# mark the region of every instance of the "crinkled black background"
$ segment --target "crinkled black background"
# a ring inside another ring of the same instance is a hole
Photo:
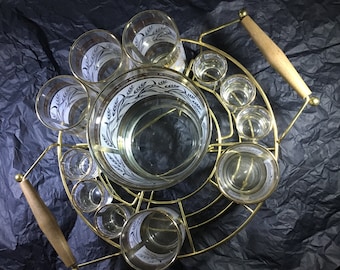
[[[14,176],[26,171],[43,150],[57,139],[57,134],[42,126],[35,114],[34,105],[35,97],[40,86],[50,78],[59,74],[70,74],[68,63],[68,51],[75,38],[87,30],[98,28],[107,29],[120,38],[125,23],[137,12],[147,9],[161,9],[174,18],[182,37],[196,39],[201,32],[230,21],[238,16],[238,10],[245,7],[253,18],[285,52],[315,95],[321,99],[321,104],[317,107],[308,106],[280,146],[280,159],[281,179],[278,189],[264,204],[262,208],[248,226],[235,237],[217,248],[201,255],[177,261],[170,269],[337,269],[340,265],[340,128],[340,0],[270,0],[228,1],[212,0],[208,1],[192,0],[106,0],[102,1],[74,0],[0,0],[0,200],[0,269],[17,270],[66,269],[63,265],[39,229]],[[73,210],[67,198],[60,180],[55,152],[51,151],[36,167],[30,176],[30,180],[56,217],[79,263],[100,257],[113,250],[91,232]],[[226,29],[210,38],[210,42],[234,56],[252,73],[267,93],[277,119],[279,132],[283,132],[303,102],[297,95],[268,64],[242,27],[238,26]],[[81,269],[129,269],[123,260],[119,257]]]

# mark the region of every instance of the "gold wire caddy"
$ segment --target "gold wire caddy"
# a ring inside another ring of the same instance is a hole
[[[192,74],[192,59],[183,73],[197,84],[205,94],[209,100],[213,100],[214,109],[210,108],[210,114],[213,123],[214,133],[206,155],[210,157],[204,170],[207,175],[192,187],[185,190],[180,189],[186,185],[181,183],[165,191],[142,191],[136,192],[124,187],[119,187],[111,182],[105,175],[100,174],[98,178],[116,201],[133,207],[136,212],[157,205],[171,205],[178,211],[185,226],[186,238],[181,253],[176,257],[179,259],[200,254],[215,248],[231,239],[249,223],[262,206],[263,202],[252,204],[238,204],[226,198],[220,191],[214,175],[216,168],[216,162],[227,148],[242,141],[235,131],[233,114],[224,104],[218,91],[211,89],[199,84]],[[318,105],[319,99],[310,96],[311,92],[291,65],[289,61],[277,47],[250,18],[245,11],[241,10],[238,19],[232,21],[210,30],[201,34],[197,40],[182,39],[183,43],[194,47],[198,50],[209,49],[223,56],[233,65],[235,69],[245,74],[253,83],[256,87],[258,100],[268,109],[274,120],[272,133],[261,143],[272,152],[277,161],[279,154],[279,144],[292,127],[308,104]],[[269,62],[288,82],[305,101],[284,132],[279,136],[274,114],[270,102],[261,86],[249,71],[238,61],[227,53],[203,41],[206,36],[236,23],[242,23]],[[16,179],[20,184],[40,227],[66,266],[76,269],[121,255],[120,246],[118,240],[111,240],[100,235],[95,227],[91,216],[83,213],[75,208],[77,213],[92,231],[113,247],[117,248],[117,252],[105,256],[89,262],[77,263],[56,221],[27,179],[28,176],[38,163],[51,150],[57,148],[59,168],[62,154],[65,149],[76,147],[88,148],[88,144],[78,144],[70,145],[63,142],[63,133],[59,132],[58,141],[46,148],[24,175],[17,175]],[[220,222],[227,217],[232,221],[226,224],[226,230],[221,238],[212,243],[206,240],[201,230]],[[72,203],[71,187],[60,170],[61,179],[68,198]],[[205,202],[197,203],[197,199],[205,197]],[[218,112],[224,113],[222,118]],[[277,64],[279,58],[282,62]],[[205,194],[209,194],[208,199]]]

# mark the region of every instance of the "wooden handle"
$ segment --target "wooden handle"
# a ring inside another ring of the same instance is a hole
[[[40,197],[34,188],[28,180],[24,179],[22,175],[16,175],[16,181],[20,182],[20,186],[35,217],[40,228],[47,238],[63,262],[67,267],[72,267],[76,268],[76,261],[68,244],[55,218]]]
[[[268,36],[246,13],[245,11],[240,11],[241,22],[244,27],[249,33],[249,34],[264,56],[271,65],[290,85],[302,98],[305,98],[311,94],[311,91],[294,67],[286,56],[283,52]]]

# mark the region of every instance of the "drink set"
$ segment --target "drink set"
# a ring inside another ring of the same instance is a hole
[[[255,215],[263,203],[275,190],[279,181],[278,154],[279,144],[308,104],[317,105],[319,101],[311,93],[287,58],[246,13],[243,9],[236,20],[202,34],[197,41],[181,38],[174,20],[162,11],[147,10],[137,14],[129,20],[124,29],[121,42],[107,30],[95,29],[84,33],[75,40],[69,51],[69,63],[72,75],[59,75],[49,80],[41,87],[36,100],[37,116],[45,126],[59,132],[58,141],[46,149],[25,175],[17,175],[17,179],[41,228],[67,267],[77,269],[90,263],[78,264],[75,259],[52,215],[27,180],[27,176],[48,151],[56,146],[61,177],[65,190],[77,213],[96,234],[118,250],[113,256],[122,255],[128,264],[135,269],[165,269],[177,259],[199,254],[209,250],[225,242],[238,233]],[[242,24],[271,64],[287,81],[305,101],[299,112],[279,138],[274,115],[266,94],[256,80],[242,64],[225,52],[203,41],[204,37],[237,23]],[[204,244],[203,231],[209,232],[215,223],[226,224],[225,236],[214,243]],[[80,143],[68,144],[64,142],[66,135],[75,137]],[[196,52],[189,59],[187,51]]]

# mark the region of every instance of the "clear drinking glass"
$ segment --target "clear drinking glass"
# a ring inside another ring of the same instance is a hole
[[[256,89],[255,85],[251,82],[247,76],[242,74],[235,74],[225,78],[220,87],[220,94],[223,100],[227,106],[232,112],[236,112],[248,105],[253,101],[256,95]]]
[[[253,140],[257,140],[263,138],[269,134],[272,129],[273,123],[273,118],[269,111],[265,108],[261,106],[257,105],[251,105],[244,108],[237,114],[236,121],[236,127],[240,136],[245,139]]]
[[[84,85],[75,78],[76,77],[65,75],[61,75],[53,78],[48,81],[41,87],[37,96],[35,106],[37,115],[40,121],[46,126],[51,129],[59,131],[65,131],[83,138],[87,137],[85,133],[87,122],[87,117],[90,104],[90,100],[88,92]]]
[[[98,175],[98,168],[96,163],[93,159],[89,151],[83,148],[76,147],[68,150],[63,154],[61,158],[60,167],[63,174],[68,180],[75,181],[86,179],[96,178]]]
[[[215,90],[219,87],[221,82],[225,76],[228,69],[227,59],[223,56],[215,52],[207,50],[200,53],[194,60],[192,69],[195,76],[197,80],[201,85],[209,87]]]
[[[168,67],[180,72],[184,71],[186,58],[184,48],[176,25],[172,19],[168,15],[161,11],[155,10],[147,10],[137,14],[129,20],[124,29],[122,37],[122,46],[128,56],[136,67],[154,65],[164,67]]]
[[[112,34],[106,30],[98,29],[94,29],[84,33],[76,39],[70,49],[69,56],[69,64],[72,74],[86,85],[97,92],[98,92],[107,84],[127,69],[127,59],[122,49],[120,41]]]
[[[130,217],[124,227],[120,237],[120,243],[123,256],[129,265],[136,269],[165,269],[174,261],[179,253],[185,238],[185,230],[183,225],[179,218],[179,215],[172,209],[165,207],[160,207],[141,211]]]
[[[233,201],[243,204],[257,203],[263,201],[270,196],[277,186],[279,179],[279,170],[277,161],[271,152],[258,144],[248,143],[239,143],[227,149],[218,160],[217,167],[215,174],[219,188],[224,195]]]
[[[84,213],[93,212],[103,205],[110,203],[112,201],[112,197],[105,188],[102,184],[95,179],[88,179],[84,180],[79,180],[73,187],[71,193],[73,203],[76,208]]]
[[[112,204],[107,204],[99,208],[96,212],[94,218],[95,222],[95,226],[97,230],[101,235],[110,239],[115,239],[119,237],[123,228],[123,227],[132,214],[133,212],[133,208],[123,204],[111,203]]]

